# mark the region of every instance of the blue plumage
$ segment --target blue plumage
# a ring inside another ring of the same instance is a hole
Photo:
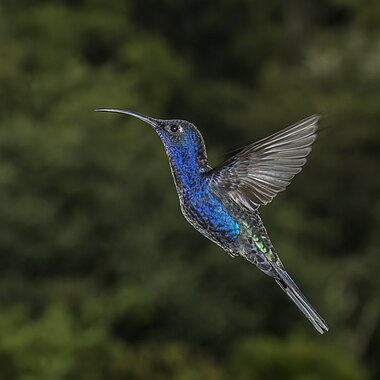
[[[161,132],[158,133],[164,144],[169,159],[170,165],[180,201],[182,211],[187,220],[200,232],[213,240],[211,235],[215,235],[218,232],[222,234],[223,240],[230,242],[235,241],[239,233],[239,224],[229,213],[225,206],[212,191],[209,180],[206,174],[209,170],[204,142],[201,135],[194,125],[180,120],[172,120],[170,125],[177,125],[182,134],[174,135]],[[162,126],[160,130],[165,130]]]
[[[208,164],[204,141],[199,131],[192,123],[182,120],[159,120],[132,111],[113,109],[98,109],[101,111],[122,113],[136,117],[151,125],[162,140],[167,154],[180,202],[181,211],[190,224],[198,231],[217,244],[232,256],[242,256],[276,281],[281,288],[300,309],[321,334],[328,330],[326,323],[308,301],[286,271],[271,242],[258,212],[259,207],[270,202],[278,192],[283,191],[306,162],[306,158],[316,137],[318,117],[313,116],[271,136],[248,146],[213,170]]]

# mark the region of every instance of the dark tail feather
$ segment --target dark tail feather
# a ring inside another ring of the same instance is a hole
[[[287,272],[278,268],[274,268],[279,278],[275,280],[281,288],[285,292],[304,314],[309,320],[313,325],[318,332],[322,334],[328,331],[328,327],[326,323],[323,319],[318,313],[311,305],[304,295],[291,278]]]

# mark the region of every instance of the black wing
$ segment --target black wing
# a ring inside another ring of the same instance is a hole
[[[226,192],[237,204],[250,210],[255,210],[261,205],[268,204],[280,192],[284,190],[290,183],[292,178],[301,171],[307,160],[306,158],[311,151],[311,146],[315,140],[319,117],[312,116],[283,130],[244,148],[234,156],[230,158],[217,167],[208,172],[211,187],[218,192]]]

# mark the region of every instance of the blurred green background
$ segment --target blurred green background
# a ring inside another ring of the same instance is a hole
[[[282,1],[222,0],[218,2],[165,0],[62,0],[56,1],[0,0],[0,379],[13,380],[165,380],[289,379],[302,380],[364,380],[380,378],[380,196],[380,5],[379,1],[339,0],[294,0]],[[212,166],[226,158],[229,152],[315,113],[322,114],[321,131],[306,169],[262,213],[272,240],[291,274],[329,324],[331,332],[321,337],[274,283],[243,259],[233,259],[190,227],[180,213],[177,198],[163,147],[151,128],[132,118],[92,112],[97,107],[123,107],[160,118],[183,118],[194,122],[204,134]]]

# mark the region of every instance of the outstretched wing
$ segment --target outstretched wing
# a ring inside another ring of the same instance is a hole
[[[261,205],[268,204],[280,192],[284,190],[290,183],[292,178],[301,171],[311,150],[311,146],[315,140],[319,117],[312,116],[304,120],[268,137],[246,147],[217,167],[208,172],[211,187],[218,192],[222,191],[228,194],[237,204],[250,210],[255,210]]]

